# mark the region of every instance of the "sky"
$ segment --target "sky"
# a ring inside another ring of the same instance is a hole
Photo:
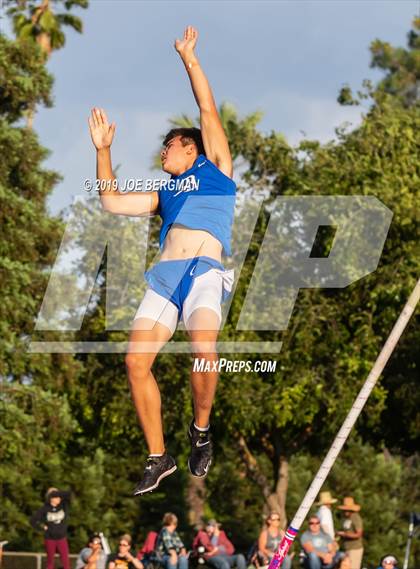
[[[50,212],[57,213],[70,204],[75,196],[84,194],[83,180],[95,178],[95,152],[88,133],[87,119],[93,106],[103,107],[117,126],[112,152],[113,165],[120,164],[119,179],[157,177],[150,169],[153,154],[159,147],[162,135],[169,129],[169,118],[179,114],[198,115],[187,76],[173,45],[175,38],[182,36],[185,26],[191,24],[199,30],[197,54],[208,77],[218,104],[225,101],[234,104],[240,116],[259,110],[265,113],[259,127],[263,132],[277,131],[283,133],[292,145],[305,136],[325,142],[334,137],[334,129],[347,120],[353,128],[360,122],[363,109],[356,107],[341,107],[336,101],[339,90],[345,83],[357,90],[365,77],[377,81],[382,75],[379,70],[370,69],[369,45],[376,38],[406,47],[406,36],[413,18],[419,11],[419,1],[395,0],[191,1],[91,0],[88,10],[73,10],[84,21],[83,35],[68,29],[65,48],[53,53],[47,67],[54,76],[54,108],[38,110],[33,124],[42,144],[52,152],[44,165],[61,173],[64,180],[57,185],[49,201]]]

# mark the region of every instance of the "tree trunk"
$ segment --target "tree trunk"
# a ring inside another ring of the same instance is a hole
[[[43,31],[36,36],[36,41],[45,55],[47,60],[50,57],[52,49],[51,48],[51,37],[47,32]],[[34,25],[37,25],[41,17],[45,11],[49,10],[50,6],[49,5],[50,0],[42,0],[41,5],[37,7],[32,16],[31,20]],[[35,113],[35,102],[26,110],[26,128],[31,129],[33,128],[33,124]]]
[[[256,459],[253,455],[248,447],[244,437],[240,434],[238,441],[242,459],[247,469],[250,478],[260,487],[264,500],[263,512],[265,516],[269,514],[269,512],[274,511],[279,513],[281,521],[281,527],[285,529],[287,525],[286,506],[286,501],[288,486],[288,460],[286,456],[280,455],[277,460],[274,456],[270,457],[272,461],[276,460],[277,464],[276,482],[274,486],[261,470]]]
[[[206,493],[205,480],[204,478],[197,478],[190,475],[188,482],[186,500],[188,507],[188,523],[195,529],[201,529],[204,513]]]
[[[275,490],[271,493],[266,502],[267,510],[267,514],[271,511],[275,511],[280,514],[281,522],[281,527],[285,529],[287,525],[286,504],[289,477],[288,472],[288,461],[286,456],[279,456],[277,479]]]

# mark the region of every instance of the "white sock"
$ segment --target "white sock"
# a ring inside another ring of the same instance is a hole
[[[207,432],[209,430],[210,426],[210,424],[206,427],[205,428],[199,427],[195,424],[195,421],[194,424],[194,428],[199,431],[202,432]]]
[[[150,454],[147,456],[152,457],[161,457],[163,456],[163,452],[162,454]]]

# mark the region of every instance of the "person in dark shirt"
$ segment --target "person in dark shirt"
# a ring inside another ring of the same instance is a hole
[[[114,554],[109,555],[107,569],[143,569],[143,565],[139,559],[137,559],[135,553],[131,551],[132,541],[130,534],[125,534],[120,537],[118,552]]]
[[[54,569],[54,556],[57,551],[59,553],[63,569],[70,569],[69,550],[67,538],[68,516],[68,509],[70,492],[65,491],[61,491],[56,488],[49,488],[46,494],[45,504],[33,514],[30,521],[33,528],[44,532],[44,542],[47,555],[47,569]]]

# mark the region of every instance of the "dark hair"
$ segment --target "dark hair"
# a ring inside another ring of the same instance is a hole
[[[171,129],[166,135],[163,141],[163,145],[166,146],[171,140],[177,136],[181,136],[181,141],[183,146],[190,144],[195,144],[199,155],[200,154],[205,155],[205,151],[200,128],[193,127],[180,127]]]
[[[99,533],[93,533],[92,535],[91,533],[88,544],[92,542],[96,539],[99,539],[101,542],[102,544],[102,541]]]

